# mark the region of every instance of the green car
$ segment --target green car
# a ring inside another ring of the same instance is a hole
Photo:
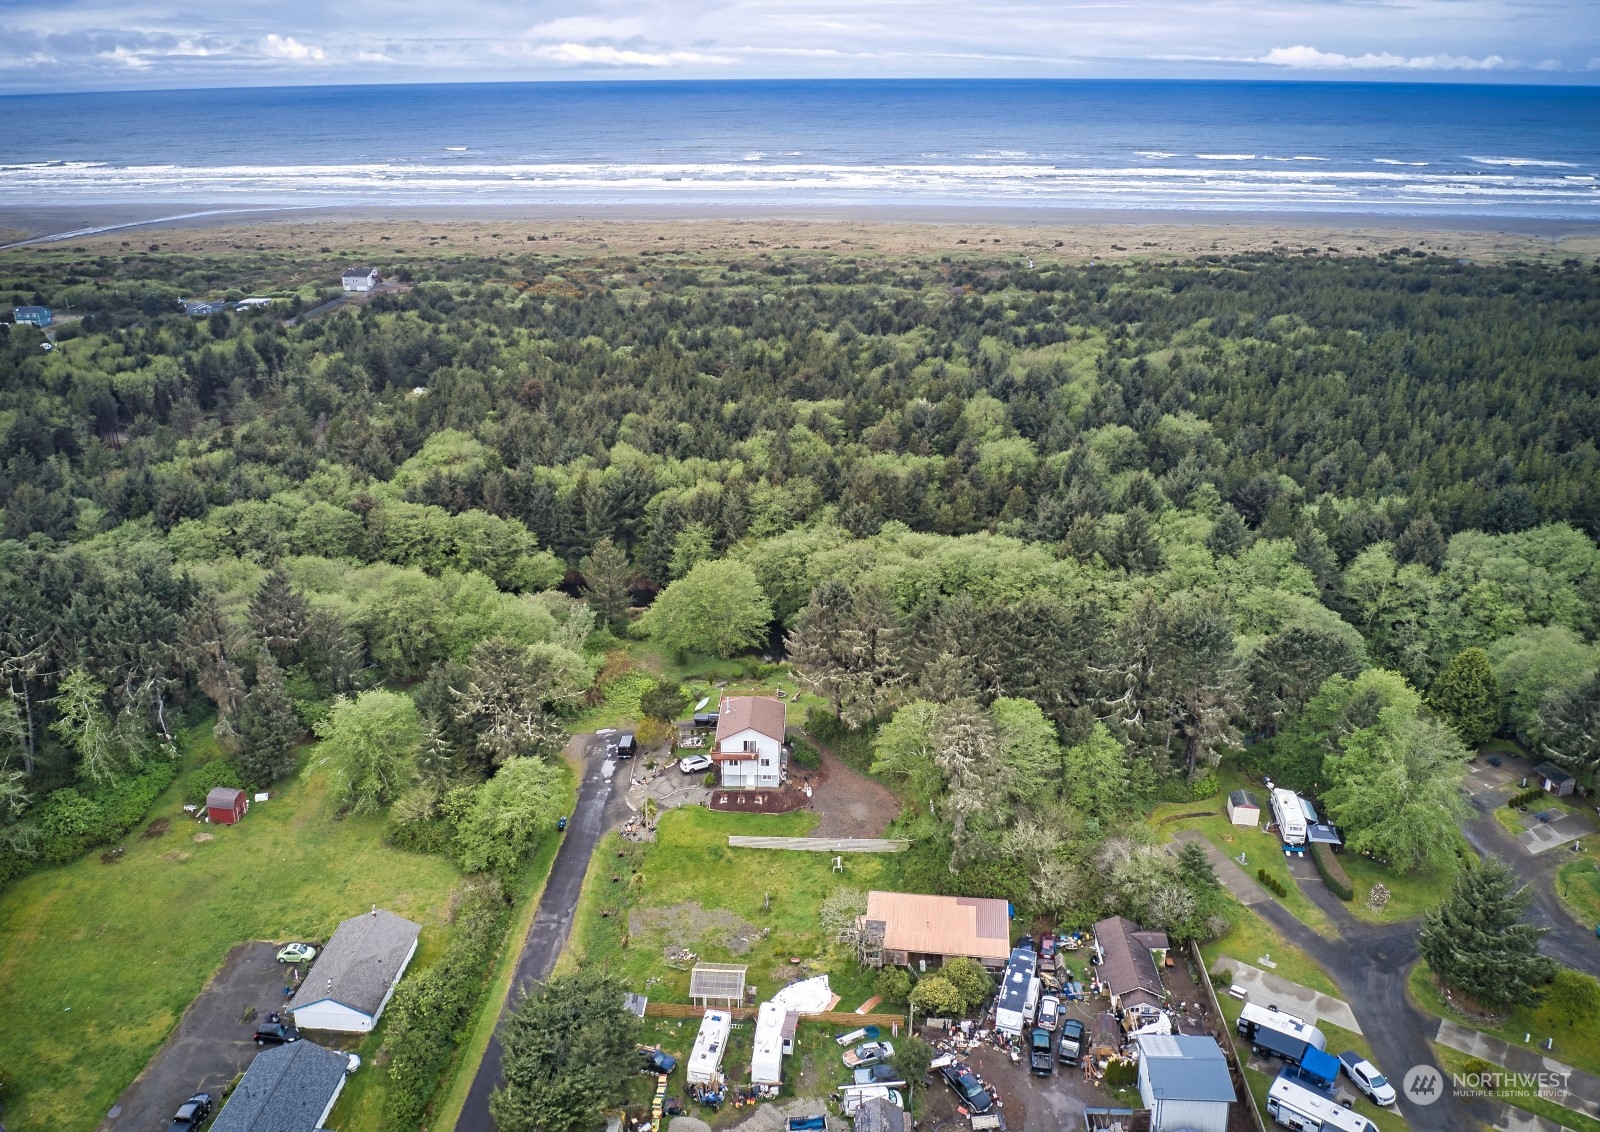
[[[282,948],[277,954],[277,961],[281,963],[291,963],[310,962],[315,958],[316,950],[312,945],[301,943],[291,943]]]

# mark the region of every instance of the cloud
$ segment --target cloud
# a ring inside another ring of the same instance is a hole
[[[1539,71],[1550,72],[1560,71],[1562,68],[1562,64],[1560,60],[1553,58],[1548,58],[1535,65],[1535,69]]]
[[[99,53],[101,57],[116,61],[136,70],[147,69],[150,65],[150,61],[137,52],[119,44],[113,50]]]
[[[1600,71],[1600,57],[1595,57],[1588,61],[1586,69],[1589,71]]]
[[[623,40],[644,34],[645,28],[641,20],[629,18],[617,19],[589,16],[572,16],[559,18],[535,26],[529,33],[532,38],[568,41]]]
[[[1271,49],[1266,55],[1249,61],[1278,66],[1306,69],[1395,69],[1418,70],[1489,70],[1505,66],[1507,61],[1496,53],[1477,59],[1468,56],[1434,55],[1406,57],[1389,53],[1369,53],[1357,56],[1322,51],[1310,46],[1298,45]]]
[[[734,62],[731,58],[690,51],[644,51],[618,48],[612,45],[565,42],[538,46],[531,49],[531,53],[554,62],[582,66],[633,67],[656,68],[683,65],[724,65]]]
[[[269,34],[261,42],[261,54],[273,58],[294,61],[323,61],[326,57],[326,51],[322,47],[304,44],[292,37]]]
[[[379,52],[373,52],[362,50],[356,52],[354,57],[357,62],[394,62],[395,60],[389,55]]]

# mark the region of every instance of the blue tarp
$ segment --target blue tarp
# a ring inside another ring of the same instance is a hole
[[[1299,1076],[1319,1082],[1330,1087],[1335,1083],[1339,1072],[1340,1064],[1338,1058],[1331,1054],[1308,1046],[1302,1056],[1299,1067]]]

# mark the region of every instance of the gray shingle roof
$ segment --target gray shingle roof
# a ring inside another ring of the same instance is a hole
[[[905,1132],[906,1125],[904,1112],[885,1099],[876,1098],[862,1103],[854,1119],[855,1132]]]
[[[291,1011],[329,999],[366,1014],[375,1016],[416,941],[421,928],[417,924],[381,908],[374,913],[345,919],[337,928],[288,1006]]]
[[[1216,1041],[1209,1037],[1178,1035],[1145,1035],[1138,1038],[1140,1052],[1153,1095],[1163,1100],[1233,1102],[1237,1098],[1224,1056]]]
[[[1104,955],[1098,969],[1098,977],[1107,984],[1112,994],[1119,997],[1142,989],[1159,998],[1165,995],[1150,949],[1154,942],[1133,923],[1120,916],[1113,916],[1094,924],[1094,935]],[[1165,945],[1164,936],[1160,944]]]
[[[332,1098],[337,1094],[346,1073],[348,1055],[304,1040],[267,1049],[259,1053],[211,1127],[211,1132],[313,1132]]]

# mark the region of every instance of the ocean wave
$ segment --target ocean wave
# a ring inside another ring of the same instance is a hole
[[[1163,151],[1135,151],[1135,155],[1154,160],[1163,160],[1175,158],[1183,156],[1182,154]]]
[[[1397,159],[1380,157],[1372,159],[1373,163],[1396,166],[1427,167],[1431,163],[1424,161],[1406,161]]]
[[[1488,166],[1578,168],[1577,162],[1548,159],[1537,159],[1514,157],[1490,157],[1468,156],[1465,160]]]
[[[1257,159],[1255,154],[1207,154],[1197,153],[1193,155],[1196,159],[1218,161],[1248,161]]]

